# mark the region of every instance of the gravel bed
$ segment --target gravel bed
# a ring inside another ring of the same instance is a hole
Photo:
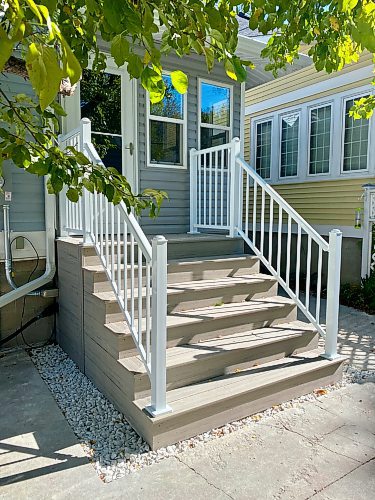
[[[338,383],[315,391],[309,394],[276,406],[256,414],[170,446],[152,452],[148,445],[129,424],[123,414],[118,411],[82,372],[58,345],[49,345],[31,350],[31,357],[42,377],[50,389],[55,399],[81,444],[87,456],[104,482],[109,482],[141,468],[158,462],[163,459],[177,454],[182,451],[231,433],[244,426],[253,425],[264,418],[286,409],[300,406],[304,402],[312,401],[324,396],[331,391],[370,378],[375,380],[375,371],[362,372],[352,367],[347,367],[342,380]]]

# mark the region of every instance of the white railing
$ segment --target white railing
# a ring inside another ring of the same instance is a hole
[[[337,342],[339,299],[342,233],[336,229],[330,231],[328,243],[263,179],[240,156],[240,142],[237,138],[227,145],[191,153],[194,158],[204,158],[213,151],[227,149],[228,162],[229,170],[226,174],[230,184],[225,191],[219,190],[221,199],[215,200],[214,207],[225,203],[223,192],[230,200],[227,214],[228,226],[219,224],[216,216],[202,219],[199,207],[199,199],[203,205],[210,199],[211,184],[199,182],[202,169],[207,163],[198,160],[191,163],[192,192],[191,197],[191,232],[196,232],[200,229],[227,229],[230,236],[240,236],[271,273],[317,330],[325,339],[325,356],[330,359],[337,357]],[[326,319],[322,320],[322,300],[324,280],[327,276],[326,291]],[[214,181],[214,193],[218,184]]]
[[[62,210],[65,215],[65,224],[62,228],[64,234],[83,234],[83,245],[93,245],[110,282],[131,334],[151,381],[151,405],[146,409],[154,416],[170,411],[166,401],[166,339],[167,293],[167,240],[162,236],[153,237],[152,246],[132,213],[128,213],[123,201],[117,205],[111,204],[103,194],[84,190],[82,197],[78,203],[72,203],[62,194],[61,199]],[[93,164],[100,164],[101,160],[91,142],[91,122],[87,119],[82,119],[79,131],[75,131],[67,136],[60,136],[60,144],[66,147],[72,138],[78,136],[77,149],[85,153]]]

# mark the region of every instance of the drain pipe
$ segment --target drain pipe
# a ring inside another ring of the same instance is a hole
[[[57,297],[57,290],[40,289],[49,283],[53,279],[56,270],[55,261],[55,251],[54,247],[55,231],[55,196],[48,194],[45,180],[45,222],[46,244],[46,266],[44,274],[36,279],[19,287],[14,282],[12,276],[12,263],[10,249],[9,205],[3,205],[4,215],[4,238],[5,260],[5,271],[7,280],[12,289],[10,292],[0,296],[0,309],[14,301],[27,295],[46,297]]]

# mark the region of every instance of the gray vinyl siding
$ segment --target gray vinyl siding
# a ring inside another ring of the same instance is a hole
[[[139,189],[152,188],[163,190],[168,193],[169,201],[164,201],[159,217],[153,220],[146,216],[142,216],[141,223],[142,227],[147,234],[163,234],[184,233],[188,232],[190,220],[189,215],[190,200],[189,169],[146,167],[146,93],[142,87],[138,84],[138,137]],[[163,64],[163,68],[168,71],[180,69],[187,73],[189,80],[189,85],[187,99],[187,141],[188,153],[191,148],[198,148],[198,78],[229,84],[233,84],[233,128],[232,133],[233,137],[240,136],[241,94],[241,87],[227,77],[223,69],[218,65],[208,75],[205,61],[197,56],[192,56],[182,59],[175,57],[168,57]],[[187,160],[189,163],[189,153]]]
[[[12,162],[8,161],[3,163],[3,175],[5,182],[4,191],[12,191],[12,201],[9,203],[10,207],[10,227],[12,231],[21,232],[42,231],[45,229],[44,216],[44,195],[43,178],[28,173],[22,169],[17,168]],[[0,74],[0,86],[8,95],[12,95],[20,93],[31,95],[33,94],[31,86],[29,82],[18,76],[10,74]],[[3,230],[3,220],[1,213],[0,222],[0,231]],[[4,196],[0,192],[0,204],[4,204]]]

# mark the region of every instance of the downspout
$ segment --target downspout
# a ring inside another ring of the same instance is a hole
[[[9,236],[10,232],[9,223],[9,206],[4,206],[4,236],[5,258],[5,271],[8,282],[13,289],[9,292],[0,297],[0,309],[14,301],[27,295],[47,297],[56,295],[55,293],[50,294],[48,290],[40,289],[53,279],[56,270],[54,241],[55,239],[55,196],[48,193],[45,179],[45,222],[46,244],[46,267],[43,275],[36,279],[19,287],[14,282],[12,276],[12,266],[10,254],[10,249]]]

